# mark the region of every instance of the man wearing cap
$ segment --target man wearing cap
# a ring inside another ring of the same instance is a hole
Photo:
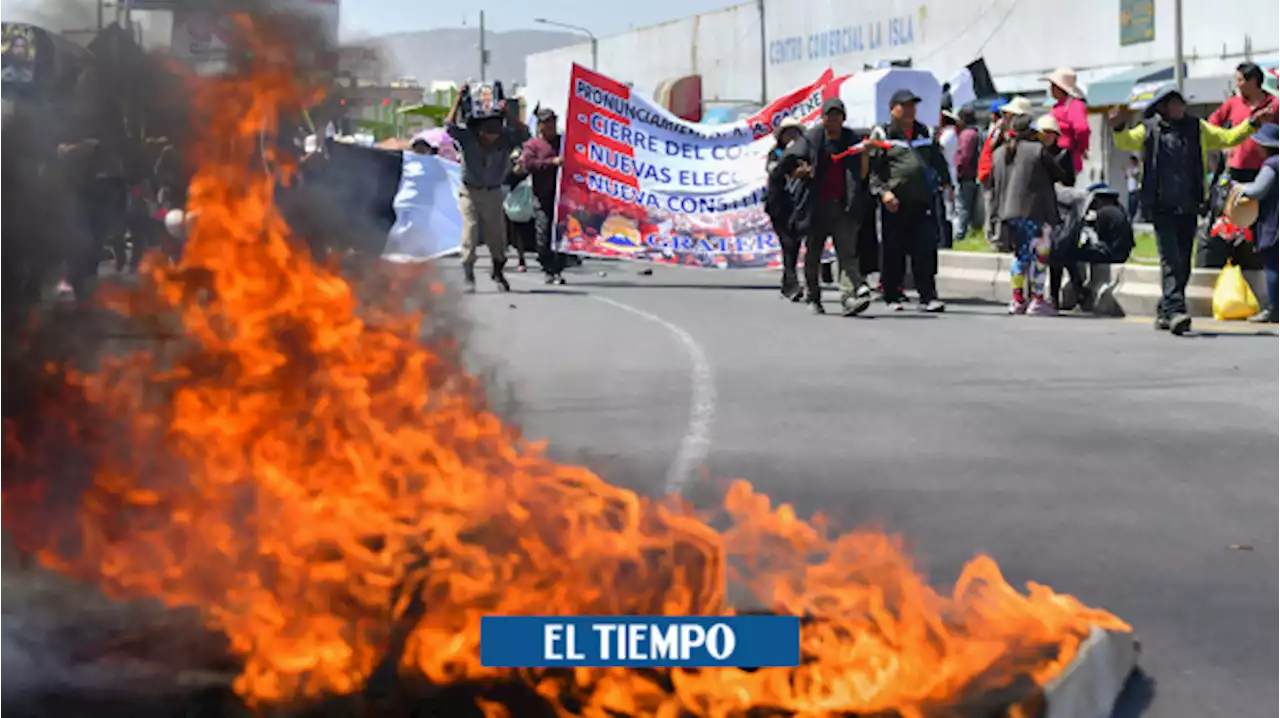
[[[920,311],[935,313],[945,311],[945,305],[937,296],[935,281],[939,223],[936,214],[938,193],[950,188],[950,173],[941,151],[926,127],[916,120],[916,107],[921,99],[909,90],[898,90],[890,98],[891,120],[878,129],[890,147],[872,151],[869,179],[870,188],[883,207],[881,218],[882,242],[882,280],[885,301],[892,311],[902,311],[904,298],[901,294],[907,258],[911,258],[913,275],[918,294]]]
[[[536,110],[537,135],[525,143],[521,163],[532,179],[532,187],[535,200],[535,239],[538,257],[547,284],[563,284],[561,256],[554,248],[552,238],[554,234],[551,222],[554,212],[558,175],[563,159],[560,154],[562,137],[557,130],[557,117],[553,110],[546,108]]]
[[[461,102],[465,93],[458,94],[445,121],[446,131],[462,150],[462,186],[459,192],[459,207],[462,217],[462,261],[466,291],[475,292],[474,266],[477,260],[479,243],[483,243],[488,247],[492,263],[491,276],[501,292],[509,291],[510,287],[503,274],[507,241],[507,223],[503,206],[504,194],[503,187],[510,164],[510,154],[524,143],[517,129],[524,125],[517,119],[518,128],[509,127],[504,120],[504,113],[482,118],[472,117],[465,126],[458,124]]]
[[[1069,151],[1072,170],[1069,182],[1063,182],[1068,186],[1073,186],[1075,178],[1082,171],[1084,159],[1087,157],[1091,132],[1088,123],[1087,108],[1083,93],[1078,85],[1076,72],[1069,68],[1058,68],[1040,80],[1050,82],[1050,92],[1056,103],[1050,113],[1059,126],[1058,145]]]
[[[821,303],[820,268],[826,237],[831,237],[837,255],[842,312],[846,317],[861,314],[870,306],[871,294],[861,275],[857,254],[857,242],[863,207],[865,168],[865,155],[849,153],[861,140],[858,134],[843,126],[846,115],[844,103],[836,97],[826,99],[822,107],[822,122],[808,131],[785,151],[780,162],[781,171],[801,181],[809,196],[807,207],[796,210],[794,223],[797,234],[805,237],[804,271],[807,303],[816,315],[825,311]]]
[[[803,196],[795,186],[802,181],[792,177],[782,169],[782,157],[791,144],[801,137],[804,130],[803,125],[797,118],[788,116],[781,121],[774,131],[775,145],[766,158],[766,169],[768,177],[765,201],[765,210],[770,219],[781,248],[783,269],[780,289],[783,296],[794,302],[800,301],[805,294],[797,278],[797,269],[800,241],[794,229],[794,215],[797,207],[803,204]]]
[[[1142,152],[1143,162],[1141,203],[1155,230],[1161,265],[1163,295],[1157,313],[1156,328],[1181,336],[1192,327],[1185,297],[1185,288],[1191,272],[1191,257],[1200,209],[1207,196],[1205,173],[1207,153],[1212,150],[1224,150],[1240,144],[1254,132],[1265,110],[1259,109],[1250,120],[1230,129],[1216,127],[1187,113],[1187,104],[1174,82],[1160,85],[1149,101],[1136,103],[1129,108],[1144,111],[1143,121],[1126,130],[1128,112],[1116,106],[1109,113],[1116,148],[1125,152]]]

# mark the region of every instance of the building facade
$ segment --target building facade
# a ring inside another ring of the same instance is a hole
[[[882,0],[873,3],[844,0],[759,0],[598,40],[598,70],[653,97],[677,78],[698,76],[705,108],[763,102],[810,82],[829,66],[839,75],[855,73],[881,62],[906,61],[944,80],[980,56],[984,59],[999,92],[1042,98],[1047,86],[1037,78],[1056,67],[1073,67],[1094,107],[1123,101],[1135,83],[1173,77],[1176,0],[1075,0],[1067,4],[1042,0]],[[1181,0],[1184,65],[1193,102],[1210,106],[1230,95],[1234,67],[1246,58],[1274,67],[1280,50],[1280,4],[1273,0]],[[585,42],[531,56],[526,61],[526,98],[562,112],[567,105],[570,65],[592,66],[592,44]],[[1085,176],[1089,181],[1114,176],[1120,159],[1110,151],[1108,133],[1096,131]],[[1101,115],[1095,115],[1096,130],[1102,130]]]

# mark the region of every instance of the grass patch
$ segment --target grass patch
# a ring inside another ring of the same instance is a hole
[[[1135,232],[1135,245],[1128,263],[1147,265],[1154,265],[1159,263],[1155,235],[1149,232]],[[955,241],[952,248],[955,251],[986,253],[993,253],[994,249],[986,239],[985,232],[979,229],[971,229],[964,237]]]

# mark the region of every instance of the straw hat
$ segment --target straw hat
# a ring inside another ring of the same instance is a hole
[[[1046,114],[1037,119],[1035,125],[1035,129],[1040,132],[1046,133],[1051,132],[1057,134],[1061,134],[1061,129],[1059,124],[1055,117],[1050,114]]]
[[[1032,114],[1033,108],[1031,101],[1022,96],[1016,96],[999,108],[1001,112],[1008,115],[1028,115]]]
[[[1083,93],[1078,86],[1077,75],[1073,69],[1067,68],[1059,68],[1054,70],[1046,76],[1039,77],[1039,80],[1048,82],[1058,87],[1072,97],[1077,98],[1083,98]]]
[[[1224,214],[1229,221],[1238,227],[1251,227],[1257,222],[1259,215],[1258,202],[1244,195],[1244,185],[1235,184],[1229,192],[1224,210]]]

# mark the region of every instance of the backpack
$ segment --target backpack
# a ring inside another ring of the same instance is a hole
[[[505,197],[503,203],[504,212],[513,223],[520,224],[527,223],[533,219],[534,211],[534,199],[532,189],[532,177],[526,177],[513,188]]]

